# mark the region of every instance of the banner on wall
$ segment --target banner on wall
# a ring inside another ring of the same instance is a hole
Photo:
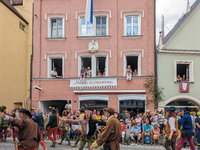
[[[189,83],[187,82],[180,82],[180,92],[183,93],[189,93]]]

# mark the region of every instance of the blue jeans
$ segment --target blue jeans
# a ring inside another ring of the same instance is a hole
[[[160,124],[160,131],[163,132],[163,128],[166,126],[164,124]]]

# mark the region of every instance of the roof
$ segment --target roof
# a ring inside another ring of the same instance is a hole
[[[187,19],[190,15],[200,3],[200,0],[196,0],[192,6],[191,5],[191,9],[189,13],[184,14],[181,18],[180,20],[179,18],[179,20],[170,32],[164,37],[163,41],[163,45],[167,43],[167,42],[172,36],[181,26]]]
[[[23,5],[23,0],[12,0],[12,4],[13,6],[18,5]]]
[[[15,8],[13,8],[15,7],[10,4],[10,0],[0,0],[0,2],[1,2],[9,9],[21,19],[27,24],[29,24],[23,17]]]

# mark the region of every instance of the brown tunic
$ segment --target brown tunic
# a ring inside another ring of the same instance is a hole
[[[94,148],[98,148],[97,147],[102,145],[104,142],[109,145],[112,149],[113,150],[120,150],[120,146],[119,145],[118,139],[121,135],[121,126],[119,120],[113,116],[109,117],[104,130],[100,135],[100,137],[92,144]]]
[[[20,143],[19,148],[33,148],[38,146],[41,139],[40,134],[40,129],[37,123],[36,123],[31,119],[29,119],[23,120],[10,118],[9,122],[13,124],[12,125],[17,127],[19,130],[18,136],[18,140],[21,142],[22,141],[28,141],[27,142]],[[29,141],[26,140],[32,140],[30,139],[34,139],[33,141]]]

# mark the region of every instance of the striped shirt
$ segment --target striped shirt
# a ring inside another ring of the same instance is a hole
[[[165,119],[165,116],[161,114],[159,114],[159,118],[160,124],[163,124],[163,119]]]

